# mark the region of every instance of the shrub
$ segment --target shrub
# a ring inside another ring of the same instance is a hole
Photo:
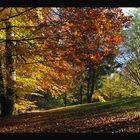
[[[98,91],[95,91],[92,96],[92,100],[95,102],[105,102],[105,98],[104,100],[103,95],[102,97]]]

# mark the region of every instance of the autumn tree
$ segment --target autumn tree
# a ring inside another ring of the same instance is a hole
[[[2,33],[1,38],[1,42],[4,49],[4,55],[3,59],[6,61],[4,63],[6,76],[4,76],[5,83],[6,91],[6,100],[4,104],[2,102],[2,109],[4,105],[6,113],[5,116],[13,114],[14,109],[15,89],[17,93],[22,90],[30,91],[41,90],[45,90],[49,89],[52,94],[57,94],[63,92],[65,92],[72,83],[67,81],[72,79],[72,75],[75,71],[67,61],[65,61],[61,55],[61,49],[58,43],[59,39],[59,35],[58,33],[60,26],[57,26],[62,22],[57,20],[56,16],[52,15],[52,8],[5,8],[0,12],[2,12],[1,21],[0,19]],[[15,82],[16,77],[17,78],[16,85]],[[16,63],[16,70],[15,67],[15,61]]]
[[[26,9],[24,12],[18,13],[15,15],[14,16],[14,11],[12,16],[12,8],[6,9],[8,8],[2,8],[1,13],[2,11],[1,17],[1,21],[0,19],[1,25],[1,30],[5,30],[6,31],[1,33],[3,33],[1,36],[1,42],[3,46],[1,48],[5,47],[4,48],[2,53],[1,51],[1,72],[3,69],[2,78],[1,78],[3,85],[0,87],[3,87],[3,90],[1,90],[1,115],[4,116],[10,115],[13,114],[14,110],[14,105],[15,87],[16,74],[15,67],[15,49],[14,44],[12,40],[13,40],[12,33],[13,35],[12,29],[12,25],[10,19],[12,19],[14,17],[18,16],[26,11]],[[3,68],[2,65],[5,65]],[[4,81],[5,79],[5,83],[4,85]],[[4,42],[5,44],[2,43]]]
[[[0,21],[1,25],[1,30],[3,31],[1,37],[1,42],[4,47],[4,54],[2,59],[4,63],[5,67],[4,71],[5,75],[2,80],[4,79],[6,81],[4,86],[6,90],[4,91],[6,92],[5,96],[5,102],[3,97],[3,101],[1,103],[1,108],[5,108],[5,112],[3,109],[1,114],[4,116],[10,115],[13,114],[14,110],[15,87],[16,74],[15,63],[16,62],[21,60],[17,59],[19,56],[24,59],[23,55],[26,53],[26,47],[30,45],[31,46],[33,47],[32,43],[28,42],[31,40],[43,39],[42,38],[42,36],[34,38],[33,37],[33,32],[32,28],[36,28],[35,24],[39,22],[38,21],[34,22],[34,18],[31,18],[31,14],[30,16],[31,12],[33,17],[34,16],[36,15],[38,10],[37,10],[33,8],[2,8],[1,12],[2,12]],[[31,56],[31,50],[33,54],[33,49],[28,47],[28,53],[29,51]],[[25,50],[25,52],[23,54],[18,52],[21,52],[21,50]],[[32,30],[25,30],[25,29],[30,28]],[[21,41],[22,43],[22,47],[20,45]],[[24,29],[23,31],[25,32],[22,32],[22,28],[23,29]],[[24,47],[24,49],[22,49],[23,45]],[[2,112],[4,111],[5,113]],[[29,13],[30,10],[30,14]]]
[[[61,30],[61,35],[65,35],[65,37],[62,42],[62,43],[65,47],[65,55],[64,59],[76,66],[81,66],[81,70],[83,71],[88,70],[88,75],[89,75],[87,83],[87,97],[88,102],[91,102],[91,96],[93,92],[94,88],[94,82],[96,78],[95,76],[96,74],[95,69],[97,69],[101,62],[103,62],[105,57],[111,57],[108,55],[112,54],[116,54],[117,50],[117,46],[122,42],[123,38],[122,33],[121,35],[120,29],[128,25],[130,21],[130,17],[124,15],[120,8],[62,8],[58,9],[59,16],[65,23]],[[80,16],[83,15],[85,16]]]

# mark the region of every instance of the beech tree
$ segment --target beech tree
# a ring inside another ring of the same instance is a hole
[[[65,21],[65,25],[61,27],[63,27],[61,31],[61,34],[67,36],[63,40],[63,44],[67,50],[64,58],[75,65],[76,66],[80,66],[82,71],[88,70],[88,75],[89,75],[87,83],[87,98],[88,102],[91,102],[91,97],[94,90],[94,82],[96,78],[96,74],[95,69],[97,69],[101,62],[103,62],[105,57],[109,57],[110,53],[115,54],[117,53],[117,46],[123,41],[123,37],[121,33],[121,28],[129,25],[131,18],[132,17],[125,16],[123,12],[122,12],[120,8],[61,8],[63,9],[59,9],[59,16]],[[80,16],[83,15],[85,16]]]
[[[0,22],[2,22],[2,26],[5,26],[0,29],[5,30],[4,34],[1,35],[2,38],[1,39],[2,42],[1,42],[3,46],[0,48],[4,48],[3,50],[1,49],[2,52],[1,57],[1,75],[2,73],[1,80],[1,88],[2,86],[1,95],[1,115],[4,116],[12,115],[14,111],[14,106],[15,88],[16,73],[15,64],[15,48],[14,44],[12,40],[13,40],[12,33],[12,25],[10,19],[18,16],[23,13],[28,10],[25,10],[24,12],[18,13],[15,15],[13,14],[12,16],[11,8],[7,9],[8,8],[4,8],[0,11],[2,12],[1,16],[2,15]],[[2,43],[4,42],[5,44]],[[5,80],[5,84],[4,82]]]
[[[7,44],[2,44],[4,48],[4,58],[4,62],[5,68],[3,72],[7,74],[0,80],[5,80],[5,84],[1,87],[6,87],[5,94],[5,102],[3,98],[0,107],[4,109],[1,114],[4,116],[12,115],[14,111],[15,90],[20,90],[24,88],[31,91],[31,87],[36,86],[37,89],[50,89],[52,93],[55,91],[60,93],[60,90],[65,92],[67,83],[64,81],[70,80],[70,75],[73,70],[69,64],[65,61],[63,61],[60,55],[55,53],[54,48],[57,48],[57,34],[54,34],[59,27],[53,28],[59,24],[55,18],[51,13],[51,8],[10,8],[6,9],[2,9],[2,18],[0,21],[2,24],[1,30],[4,31],[1,37],[1,43],[5,42]],[[33,69],[37,69],[38,68],[36,75]],[[16,76],[17,78],[16,85],[15,84]],[[15,68],[15,61],[16,62],[16,70]],[[17,70],[17,76],[15,72]],[[67,71],[69,68],[70,72]],[[32,84],[29,85],[30,81]],[[3,22],[5,23],[3,26]],[[63,81],[60,83],[59,81]],[[0,94],[3,95],[3,93]]]

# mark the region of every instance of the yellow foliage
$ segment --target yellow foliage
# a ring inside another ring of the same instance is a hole
[[[103,96],[100,95],[99,91],[95,91],[92,95],[92,100],[96,102],[105,102],[105,98],[104,100]]]
[[[24,113],[28,111],[30,111],[36,109],[37,107],[35,104],[35,102],[31,102],[25,99],[19,99],[15,104],[16,115],[17,114],[19,114]]]
[[[109,93],[105,92],[103,93],[102,94],[103,98],[105,99],[109,99],[110,97],[109,98]]]

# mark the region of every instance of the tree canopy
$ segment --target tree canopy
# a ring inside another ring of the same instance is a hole
[[[33,91],[42,91],[49,90],[54,95],[70,92],[70,89],[74,88],[79,79],[87,70],[89,71],[88,90],[91,99],[91,94],[94,89],[93,81],[95,77],[95,73],[98,73],[99,68],[101,67],[102,63],[109,60],[110,56],[116,55],[118,51],[118,46],[124,39],[121,33],[121,29],[128,26],[131,20],[131,16],[125,16],[120,8],[91,8],[87,7],[83,8],[48,8],[44,7],[42,8],[0,8],[1,13],[0,18],[0,40],[1,46],[0,50],[1,64],[1,88],[3,89],[1,93],[2,97],[2,101],[1,106],[4,107],[2,111],[8,109],[4,115],[11,115],[14,110],[15,95],[20,91]],[[108,65],[112,62],[107,61],[107,65]],[[90,84],[91,80],[93,84]]]

